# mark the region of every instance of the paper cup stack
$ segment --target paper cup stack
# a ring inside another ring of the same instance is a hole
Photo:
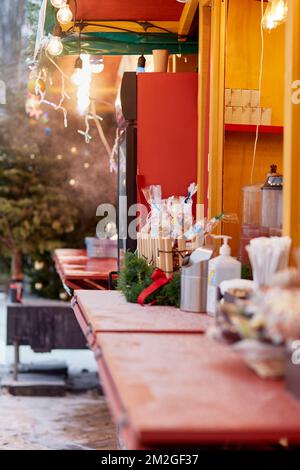
[[[287,268],[289,259],[291,245],[291,241],[290,237],[271,237],[269,238],[263,237],[251,239],[250,243],[246,248],[248,252],[252,268],[254,282],[257,287],[266,286],[270,285],[272,280],[273,275],[277,272]]]

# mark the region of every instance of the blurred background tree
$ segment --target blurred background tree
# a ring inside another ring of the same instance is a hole
[[[116,195],[116,175],[110,172],[107,152],[99,142],[99,137],[94,125],[91,129],[92,141],[86,145],[82,136],[76,130],[84,128],[83,118],[74,111],[74,101],[70,100],[68,116],[68,128],[64,129],[62,113],[42,104],[35,116],[28,116],[24,106],[28,97],[27,87],[29,72],[25,59],[31,59],[34,47],[35,31],[41,0],[1,0],[0,37],[0,79],[4,80],[6,85],[7,104],[0,107],[0,207],[0,274],[6,271],[8,279],[0,282],[8,282],[11,260],[13,259],[13,277],[20,271],[20,255],[23,254],[23,267],[34,294],[55,298],[62,296],[62,287],[54,269],[51,252],[54,247],[61,246],[83,248],[85,236],[94,236],[97,223],[96,212],[97,206],[103,202],[115,203]],[[115,123],[112,113],[107,113],[102,124],[108,142],[112,146],[115,134]],[[49,95],[51,100],[58,102],[60,98],[60,88],[55,84]]]
[[[45,155],[39,155],[33,150],[29,152],[22,149],[0,148],[0,230],[1,252],[4,256],[10,256],[12,261],[11,268],[12,279],[23,279],[23,260],[24,255],[34,256],[36,253],[42,255],[62,245],[64,235],[73,232],[78,215],[78,211],[75,205],[76,198],[68,184],[67,166],[65,160],[59,160],[53,166],[53,160]]]

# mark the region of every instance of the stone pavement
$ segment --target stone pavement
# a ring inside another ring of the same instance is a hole
[[[117,448],[115,427],[113,423],[104,397],[94,391],[81,394],[69,394],[64,397],[17,397],[2,393],[0,399],[1,418],[0,423],[0,450],[79,450],[83,449],[90,450],[112,450]]]

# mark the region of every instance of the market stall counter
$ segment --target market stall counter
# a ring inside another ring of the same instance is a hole
[[[116,291],[94,291],[76,290],[72,302],[72,306],[78,321],[89,343],[95,341],[95,335],[99,332],[111,332],[130,333],[134,332],[149,333],[203,333],[207,330],[208,325],[212,323],[212,319],[206,315],[201,315],[193,313],[183,313],[177,308],[166,306],[161,307],[146,305],[142,307],[138,304],[128,303],[120,292]]]
[[[170,307],[141,306],[127,303],[119,292],[76,291],[73,301],[73,309],[95,355],[103,386],[121,435],[128,449],[149,449],[173,446],[180,447],[184,446],[231,445],[272,447],[284,442],[300,444],[300,403],[286,390],[282,380],[262,380],[249,369],[241,357],[228,346],[208,338],[205,332],[214,320],[204,314],[189,314]]]
[[[54,258],[56,269],[65,287],[70,293],[76,289],[93,289],[102,290],[108,288],[109,278],[109,273],[117,271],[117,258],[89,258],[85,249],[58,249],[54,251]]]

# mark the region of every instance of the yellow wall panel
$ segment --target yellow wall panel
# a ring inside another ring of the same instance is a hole
[[[229,8],[227,30],[227,48],[226,87],[231,88],[257,89],[259,80],[260,60],[261,42],[260,29],[261,7],[260,2],[253,0],[229,0]],[[264,33],[264,60],[262,90],[262,98],[261,103],[263,107],[272,107],[272,125],[283,125],[284,83],[284,44],[285,26],[281,25],[273,31]]]
[[[226,87],[231,88],[258,89],[261,43],[260,30],[261,7],[260,2],[253,0],[229,0],[229,6],[227,30],[226,67]],[[255,134],[226,132],[225,136],[223,184],[223,209],[227,212],[233,212],[238,214],[240,221],[242,218],[242,187],[251,184],[250,178]],[[285,30],[284,26],[280,26],[271,33],[265,32],[264,37],[265,44],[262,91],[262,107],[272,107],[272,125],[283,125],[284,87],[284,66]],[[259,135],[253,183],[263,182],[270,165],[276,163],[280,172],[283,168],[283,138],[279,135]],[[225,224],[223,228],[223,232],[233,236],[232,246],[234,254],[238,256],[239,248],[240,225]]]
[[[237,214],[240,222],[242,221],[242,187],[249,185],[253,151],[253,134],[251,140],[247,134],[240,134],[238,138],[234,132],[226,133],[224,159],[224,177],[225,185],[223,197],[223,205],[225,212]],[[279,173],[283,170],[282,166],[283,140],[281,136],[264,134],[258,142],[255,177],[255,182],[264,182],[267,173],[271,164],[277,164]],[[234,255],[239,255],[240,224],[223,224],[223,232],[233,237],[231,244]]]

